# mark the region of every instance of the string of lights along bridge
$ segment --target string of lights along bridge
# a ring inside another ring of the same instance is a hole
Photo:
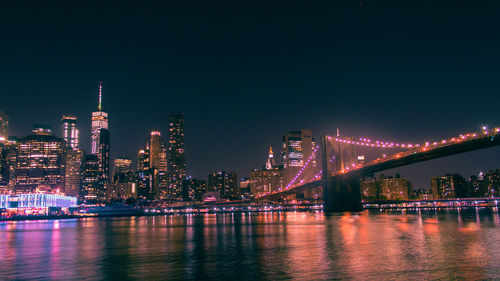
[[[404,150],[391,156],[384,155],[374,160],[351,165],[339,170],[334,171],[329,175],[334,177],[356,171],[362,168],[366,168],[372,166],[382,164],[389,161],[410,156],[415,154],[429,152],[434,150],[467,142],[482,139],[488,137],[496,137],[500,135],[500,128],[498,127],[491,129],[482,126],[482,131],[458,135],[459,136],[432,142],[428,141],[422,144],[414,143],[405,143],[390,141],[372,140],[368,138],[353,138],[337,136],[328,136],[328,140],[334,142],[341,144],[358,146],[377,149],[399,148]],[[313,152],[303,166],[286,186],[275,191],[266,192],[258,195],[257,198],[264,198],[268,196],[283,193],[314,182],[320,181],[322,176],[329,176],[323,174],[323,170],[309,179],[300,179],[304,172],[312,162],[320,146],[316,146]]]

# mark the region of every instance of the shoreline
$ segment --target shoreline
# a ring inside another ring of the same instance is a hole
[[[121,214],[106,214],[82,215],[54,215],[40,216],[22,217],[0,218],[0,223],[4,222],[23,221],[52,220],[86,219],[89,218],[120,217],[151,217],[156,216],[179,215],[217,214],[238,213],[261,213],[284,212],[323,212],[322,209],[282,209],[278,210],[234,210],[220,211],[198,212],[170,212],[150,213],[144,212]],[[399,207],[377,208],[363,208],[362,212],[367,211],[371,212],[378,211],[421,211],[444,210],[464,210],[489,209],[498,208],[494,206],[477,206],[475,207],[471,206],[453,207],[449,207]]]

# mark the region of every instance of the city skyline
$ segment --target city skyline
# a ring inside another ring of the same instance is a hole
[[[62,114],[72,114],[78,118],[82,150],[89,151],[90,125],[87,115],[95,109],[96,83],[102,80],[105,86],[103,102],[110,114],[112,157],[127,155],[133,158],[152,130],[168,133],[168,112],[184,112],[186,117],[186,156],[188,174],[199,179],[218,170],[233,170],[242,176],[260,165],[268,146],[280,147],[282,136],[290,130],[311,129],[315,138],[341,130],[340,134],[408,142],[423,142],[455,135],[466,129],[473,131],[483,125],[495,126],[500,124],[497,112],[499,82],[494,65],[499,62],[500,38],[491,35],[499,23],[495,13],[499,3],[451,5],[426,1],[417,4],[390,1],[383,3],[346,3],[290,4],[285,8],[271,3],[266,11],[250,3],[243,10],[231,5],[220,9],[202,3],[193,8],[180,3],[171,7],[152,5],[125,6],[120,9],[135,16],[135,22],[128,22],[125,13],[106,14],[106,4],[101,11],[88,6],[71,9],[39,7],[29,22],[18,20],[31,14],[11,2],[1,17],[10,24],[2,27],[6,44],[1,48],[7,55],[0,76],[2,84],[2,110],[10,117],[10,135],[26,136],[34,123],[46,123],[57,129]],[[449,172],[471,173],[495,168],[500,148],[486,150],[402,168],[398,172],[416,180],[416,186],[428,185],[428,177]],[[67,36],[67,45],[58,45],[57,36]],[[47,15],[64,25],[55,26],[46,21]],[[441,24],[442,10],[447,10],[447,24]],[[224,139],[207,148],[205,142]],[[426,21],[421,21],[420,12],[426,13]],[[131,38],[142,38],[140,44]],[[17,34],[30,34],[18,39]],[[16,33],[7,26],[16,26]],[[81,54],[74,60],[72,53]],[[379,22],[376,28],[369,23]],[[118,49],[114,42],[122,43]],[[278,14],[269,11],[281,10]]]

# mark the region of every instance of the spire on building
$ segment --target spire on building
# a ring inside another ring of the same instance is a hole
[[[98,111],[102,111],[102,81],[99,81],[99,96],[98,107]]]
[[[265,166],[267,170],[269,170],[273,169],[276,165],[272,148],[272,146],[270,146],[268,160],[267,158],[266,164]]]

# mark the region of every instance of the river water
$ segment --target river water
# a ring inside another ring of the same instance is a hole
[[[275,280],[373,279],[378,280],[466,279],[471,280],[500,279],[500,221],[498,209],[485,209],[409,212],[373,212],[349,213],[326,216],[321,212],[237,213],[194,215],[177,215],[145,217],[95,218],[72,220],[55,220],[0,223],[0,279],[47,279],[66,280],[81,279],[98,280],[107,279],[176,280],[183,279],[254,280],[258,279]]]

